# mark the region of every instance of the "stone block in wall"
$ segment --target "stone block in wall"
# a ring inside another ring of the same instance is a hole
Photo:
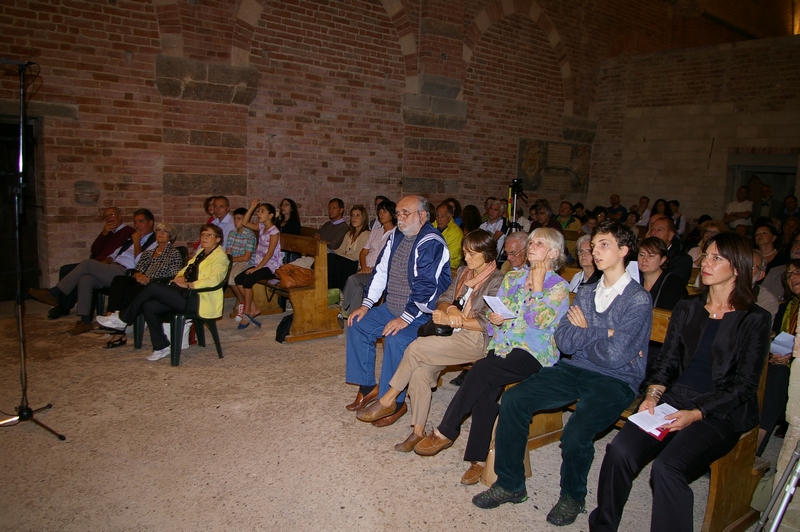
[[[458,79],[434,74],[422,73],[419,77],[420,94],[449,99],[455,99],[461,90],[462,80]]]
[[[594,141],[598,122],[573,116],[564,116],[562,119],[562,136],[564,140],[581,143],[590,144]]]
[[[416,178],[409,177],[402,179],[402,184],[403,194],[419,194],[425,196],[432,194],[445,194],[452,195],[457,193],[459,189],[459,184],[458,180],[446,179]]]
[[[405,94],[403,98],[403,117],[406,124],[438,128],[458,130],[462,129],[466,122],[467,107],[465,102],[431,96],[421,95]]]
[[[249,105],[257,94],[259,75],[255,68],[234,66],[192,61],[180,57],[159,56],[156,60],[156,86],[162,96],[188,100]]]
[[[467,113],[467,105],[465,101],[459,101],[442,98],[433,97],[431,100],[431,109],[433,113],[451,116],[453,117],[466,119]]]
[[[443,153],[459,153],[461,144],[459,142],[425,138],[406,137],[404,140],[404,147],[408,149]]]
[[[247,175],[189,174],[165,173],[163,177],[163,196],[177,196],[213,194],[232,196],[247,196]]]

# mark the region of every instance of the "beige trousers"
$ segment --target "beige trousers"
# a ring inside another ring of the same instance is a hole
[[[436,387],[439,374],[445,367],[473,362],[485,356],[484,333],[462,329],[447,337],[428,336],[416,339],[408,346],[398,367],[389,384],[393,389],[402,390],[408,385],[409,406],[411,410],[411,420],[413,425],[425,425],[431,404],[431,389]]]

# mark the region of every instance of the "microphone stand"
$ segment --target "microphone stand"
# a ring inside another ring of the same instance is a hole
[[[28,406],[25,338],[22,317],[22,279],[20,223],[20,219],[23,209],[24,172],[25,120],[25,72],[31,63],[11,60],[2,57],[1,64],[12,64],[18,66],[20,85],[19,138],[18,183],[13,189],[14,197],[14,205],[17,282],[16,289],[15,314],[19,340],[20,356],[20,378],[22,394],[20,405],[16,407],[17,415],[1,421],[0,426],[13,426],[25,421],[30,421],[64,441],[66,437],[40,422],[34,416],[39,412],[52,408],[52,403],[37,409],[32,409]]]

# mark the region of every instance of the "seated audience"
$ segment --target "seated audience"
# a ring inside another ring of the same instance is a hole
[[[488,232],[479,229],[465,236],[463,242],[463,253],[467,264],[459,269],[455,282],[438,298],[429,328],[433,325],[448,327],[452,334],[445,336],[430,335],[417,338],[407,348],[397,370],[389,383],[390,388],[379,400],[358,411],[357,418],[370,423],[395,411],[395,399],[407,387],[412,420],[413,431],[404,442],[395,445],[395,451],[410,452],[425,435],[425,426],[431,403],[431,389],[436,387],[439,373],[448,366],[471,363],[484,356],[489,340],[486,332],[488,307],[483,299],[484,295],[495,296],[503,280],[502,276],[495,266],[496,250],[494,240]],[[474,484],[479,480],[480,473],[469,477],[465,484]]]
[[[454,217],[454,206],[444,202],[436,208],[436,220],[434,226],[441,231],[442,235],[447,243],[450,254],[450,265],[451,269],[456,269],[461,265],[463,257],[462,252],[462,241],[465,235],[459,226],[455,223]]]
[[[757,250],[753,250],[753,268],[752,272],[753,292],[756,299],[756,304],[770,313],[773,320],[779,310],[779,302],[777,297],[759,283],[765,279],[765,271],[764,260],[762,256]],[[782,273],[784,268],[774,268]]]
[[[649,375],[646,395],[638,410],[653,412],[657,404],[666,403],[679,410],[665,417],[670,422],[661,427],[668,433],[661,441],[632,423],[626,423],[607,447],[598,482],[598,506],[589,517],[590,530],[617,530],[634,479],[647,462],[655,456],[650,477],[653,494],[650,531],[693,530],[693,493],[689,482],[736,446],[741,434],[757,425],[759,420],[758,383],[769,347],[770,320],[767,312],[755,305],[751,287],[752,252],[746,241],[735,234],[725,232],[712,237],[706,245],[702,267],[703,284],[708,287],[708,292],[679,301],[672,313],[661,355]]]
[[[350,227],[341,244],[334,252],[328,254],[328,289],[338,288],[342,291],[348,278],[359,270],[359,257],[370,235],[367,212],[365,207],[361,205],[355,205],[350,212]]]
[[[107,309],[109,312],[104,316],[97,316],[96,321],[103,327],[122,330],[123,334],[121,338],[112,339],[106,346],[111,347],[124,345],[124,331],[126,325],[119,317],[119,311],[131,304],[134,298],[151,283],[169,283],[184,265],[182,255],[173,245],[177,235],[174,226],[161,221],[155,228],[156,247],[143,251],[131,275],[122,275],[114,277],[110,285]]]
[[[135,268],[142,252],[156,245],[156,238],[153,230],[154,224],[153,214],[147,209],[139,209],[134,212],[134,231],[127,240],[102,262],[86,259],[80,263],[54,287],[47,289],[29,289],[29,294],[38,301],[53,306],[57,306],[62,295],[77,291],[77,313],[80,319],[68,334],[77,335],[93,330],[92,315],[93,290],[110,287],[111,283],[116,276],[124,275],[126,270]]]
[[[597,223],[600,224],[608,220],[608,212],[606,208],[602,206],[596,206],[593,211],[597,218]]]
[[[170,355],[170,342],[163,330],[164,315],[174,312],[183,312],[196,313],[205,318],[214,318],[221,315],[223,310],[224,295],[222,290],[218,290],[199,293],[193,290],[218,286],[224,279],[228,269],[229,262],[222,246],[223,239],[221,227],[211,224],[204,224],[200,230],[200,250],[177,275],[170,284],[151,283],[135,297],[131,304],[120,312],[120,319],[127,324],[132,324],[140,313],[144,314],[154,351],[146,359],[150,361],[157,361]]]
[[[686,217],[679,211],[680,203],[676,200],[671,200],[668,202],[668,206],[671,212],[671,216],[673,220],[676,230],[677,235],[681,238],[685,235],[686,227]]]
[[[498,201],[498,198],[492,196],[488,196],[484,202],[484,211],[482,215],[482,222],[489,221],[489,210],[493,202]]]
[[[204,200],[204,210],[209,216],[206,223],[213,223],[215,216],[214,200],[216,199],[216,196],[210,196]]]
[[[634,211],[629,211],[626,219],[623,224],[630,229],[634,230],[633,229],[638,226],[639,216],[638,212]]]
[[[457,199],[452,197],[448,197],[442,202],[452,206],[453,210],[453,219],[456,226],[461,227],[463,222],[462,215],[462,208],[460,203]]]
[[[649,206],[650,198],[646,196],[641,196],[639,200],[638,207],[639,221],[637,222],[637,226],[642,227],[647,227],[650,220],[651,210]],[[633,234],[636,234],[635,230]]]
[[[341,300],[341,317],[347,318],[350,312],[360,306],[364,295],[364,290],[371,277],[372,271],[379,255],[397,224],[397,219],[395,214],[396,204],[390,201],[383,201],[377,208],[377,218],[383,224],[373,228],[366,243],[361,251],[359,259],[360,269],[346,281]]]
[[[770,223],[764,222],[760,222],[755,225],[753,234],[756,247],[764,259],[765,265],[764,273],[768,273],[773,267],[780,267],[784,265],[788,262],[788,255],[781,254],[776,246],[778,235],[777,229]]]
[[[498,200],[493,200],[489,206],[488,211],[488,220],[481,224],[480,228],[490,233],[496,239],[498,254],[502,251],[504,238],[508,228],[507,225],[506,220],[502,215],[502,203]]]
[[[591,246],[591,236],[584,234],[577,241],[576,260],[582,271],[575,274],[570,282],[569,289],[570,292],[577,292],[581,286],[594,284],[599,280],[602,274],[595,266]]]
[[[641,284],[651,295],[653,308],[659,308],[667,310],[672,310],[679,300],[688,295],[686,284],[675,274],[664,270],[667,262],[667,247],[662,239],[655,237],[647,237],[639,244],[638,263]]]
[[[103,210],[103,228],[92,244],[90,258],[99,262],[104,262],[114,251],[125,243],[134,231],[133,228],[123,223],[122,217],[119,209],[115,207],[110,207]],[[61,294],[57,305],[51,308],[48,314],[48,319],[56,319],[68,315],[77,302],[77,294],[74,290],[68,294]],[[62,266],[59,270],[59,282],[79,264],[75,263]]]
[[[724,222],[729,224],[730,228],[736,230],[737,226],[744,225],[748,230],[752,224],[751,217],[753,209],[753,202],[748,199],[748,186],[742,186],[737,190],[736,197],[736,201],[731,202],[727,205],[723,219]]]
[[[276,212],[275,207],[268,203],[260,203],[259,199],[254,199],[244,217],[242,223],[245,227],[258,233],[257,246],[254,261],[255,266],[246,269],[235,277],[235,286],[231,287],[237,298],[239,304],[244,304],[243,318],[238,328],[243,329],[252,324],[260,329],[261,323],[255,319],[262,311],[253,303],[253,286],[260,280],[273,278],[275,272],[282,264],[279,230],[274,223]],[[257,218],[257,224],[250,221],[254,212]]]
[[[614,221],[625,222],[627,215],[627,210],[621,203],[619,195],[613,193],[610,197],[610,201],[611,205],[607,209],[609,219]]]
[[[452,283],[447,245],[440,233],[429,223],[427,198],[410,194],[402,198],[397,206],[398,231],[393,232],[380,254],[360,307],[352,311],[348,318],[346,350],[346,381],[358,386],[357,398],[345,407],[349,410],[358,411],[389,389],[389,383],[397,368],[408,345],[417,338],[418,328],[430,320],[429,314],[421,312],[418,304],[432,309],[439,297]],[[390,426],[406,413],[405,392],[398,396],[394,413],[373,423],[378,426]],[[379,386],[375,385],[376,340],[380,337],[384,339],[383,356]],[[376,304],[382,298],[383,304]]]
[[[573,208],[574,210],[574,214],[575,218],[579,220],[583,225],[586,221],[586,213],[584,205],[579,202],[574,204]]]
[[[573,216],[571,202],[565,201],[560,203],[558,215],[555,220],[560,224],[562,231],[581,231],[581,222]]]
[[[510,271],[515,270],[519,270],[526,266],[527,256],[527,252],[526,248],[529,235],[520,231],[516,231],[507,236],[504,242],[504,251],[507,259],[503,263],[500,271],[504,275]]]
[[[553,335],[559,320],[566,314],[569,303],[567,282],[555,273],[564,263],[564,243],[562,233],[549,228],[534,229],[528,238],[527,255],[530,268],[507,273],[497,295],[516,317],[507,320],[495,312],[489,314],[488,333],[491,337],[486,357],[475,362],[447,409],[441,423],[413,448],[418,455],[431,456],[451,446],[459,434],[461,425],[467,415],[473,414],[464,459],[472,463],[463,478],[479,478],[486,460],[495,419],[499,410],[497,400],[506,385],[523,380],[538,372],[545,366],[551,366],[558,360],[559,354]]]
[[[523,459],[527,446],[529,426],[532,416],[538,411],[558,409],[576,401],[576,409],[564,426],[561,438],[561,487],[559,500],[547,515],[547,521],[557,526],[572,524],[584,509],[587,491],[586,480],[594,455],[594,436],[611,425],[632,402],[645,374],[646,357],[640,355],[645,349],[650,335],[652,316],[650,295],[625,271],[626,262],[636,254],[636,241],[633,232],[619,223],[609,221],[599,225],[592,239],[596,267],[604,272],[597,284],[581,287],[565,317],[560,320],[555,332],[555,343],[564,355],[555,366],[544,368],[504,393],[495,438],[497,480],[490,489],[473,497],[472,504],[485,509],[509,502],[519,503],[527,500]]]
[[[527,233],[531,232],[530,231],[531,218],[524,216],[524,210],[522,207],[518,207],[516,213],[516,224],[519,226],[515,228],[520,231]]]
[[[584,233],[591,236],[594,230],[598,223],[598,219],[596,215],[590,212],[585,216],[585,220],[584,224],[581,229]]]
[[[465,235],[475,230],[479,229],[482,223],[481,215],[479,209],[474,205],[471,204],[464,207],[462,211],[462,221],[461,228]]]
[[[792,297],[790,293],[785,291],[784,272],[783,268],[773,268],[765,277],[760,285],[768,290],[780,300]],[[788,256],[789,261],[796,259],[800,259],[800,234],[796,234],[789,247]]]
[[[702,258],[701,255],[706,243],[712,236],[728,230],[727,226],[721,221],[708,219],[700,224],[698,232],[700,238],[699,245],[690,249],[688,253],[693,262],[693,268],[699,268],[701,263]]]
[[[687,254],[682,252],[680,248],[680,243],[675,240],[676,236],[674,223],[670,217],[663,216],[656,218],[659,213],[654,213],[651,217],[651,226],[646,237],[656,237],[661,239],[666,245],[668,250],[667,254],[668,262],[666,271],[673,273],[680,279],[683,284],[687,284],[691,276],[692,260]]]
[[[276,220],[276,223],[281,233],[286,234],[297,235],[301,235],[301,223],[298,209],[295,201],[289,198],[285,198],[280,201],[279,207],[280,213]]]
[[[237,294],[235,278],[246,270],[255,266],[253,255],[257,248],[257,242],[255,232],[244,225],[244,220],[248,211],[244,208],[237,208],[233,214],[235,230],[230,233],[224,242],[225,251],[231,258],[233,263],[229,277],[229,285],[236,296]],[[245,308],[244,300],[237,301],[230,316],[238,322],[242,321]]]
[[[672,213],[670,207],[665,199],[659,198],[654,203],[651,211],[651,215],[658,214],[667,217],[672,218]],[[651,218],[650,222],[654,221]]]
[[[786,255],[790,253],[793,241],[796,234],[800,229],[800,218],[793,217],[789,217],[782,222],[782,227],[778,246],[779,251]]]
[[[390,200],[387,197],[380,195],[374,197],[375,212],[376,216],[374,220],[370,223],[369,227],[370,231],[372,231],[384,225],[379,221],[378,211],[381,203],[388,201]]]
[[[530,226],[531,231],[538,228],[552,228],[563,234],[563,230],[561,224],[551,215],[553,214],[548,201],[544,199],[540,199],[535,202],[531,209],[534,218]]]
[[[344,202],[338,198],[332,198],[328,205],[328,211],[329,221],[322,225],[315,237],[328,242],[327,246],[330,253],[341,245],[342,241],[349,230],[349,227],[345,221],[344,216]]]
[[[223,233],[223,239],[227,240],[229,233],[235,229],[233,218],[230,212],[230,206],[228,198],[225,196],[216,196],[213,202],[214,214],[214,219],[211,223],[220,227]]]
[[[798,205],[798,201],[796,196],[792,195],[787,195],[784,200],[784,210],[777,216],[781,221],[785,223],[788,218],[793,217],[800,219],[800,208]]]
[[[788,394],[790,370],[793,359],[793,354],[780,355],[770,352],[769,357],[761,415],[757,455],[761,456],[775,427],[780,423],[785,421],[785,416]],[[784,268],[784,279],[787,289],[788,300],[780,306],[773,323],[772,330],[776,335],[784,332],[794,336],[797,330],[798,310],[800,306],[800,259],[792,259]]]

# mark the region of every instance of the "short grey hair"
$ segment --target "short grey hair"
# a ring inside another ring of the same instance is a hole
[[[156,225],[155,230],[159,230],[160,229],[166,231],[169,235],[169,239],[170,243],[174,243],[177,237],[177,232],[175,227],[171,224],[167,222],[161,222]]]
[[[506,237],[504,243],[509,243],[515,241],[519,241],[523,246],[527,246],[527,240],[529,235],[522,231],[515,231]]]
[[[417,195],[418,205],[418,210],[427,213],[427,219],[424,221],[429,222],[431,219],[431,207],[430,203],[426,197],[420,195]]]
[[[548,270],[557,271],[563,267],[566,262],[566,256],[564,250],[565,243],[563,235],[558,231],[551,228],[544,227],[533,230],[528,237],[526,247],[531,243],[534,238],[540,238],[549,244],[550,249],[556,251],[557,255],[551,261]]]

